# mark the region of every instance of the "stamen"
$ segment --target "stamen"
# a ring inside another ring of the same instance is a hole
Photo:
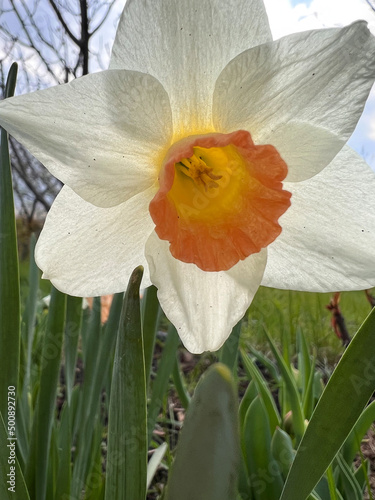
[[[176,167],[178,167],[180,171],[190,178],[199,186],[203,186],[205,191],[212,188],[218,188],[219,184],[215,181],[221,180],[222,176],[213,174],[213,168],[208,166],[202,158],[194,153],[190,158],[183,158],[180,162],[176,163]]]

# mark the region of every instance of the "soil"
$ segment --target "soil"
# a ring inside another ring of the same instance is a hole
[[[366,487],[364,495],[364,500],[371,500],[375,498],[375,428],[373,425],[365,437],[362,442],[361,449],[364,459],[368,459],[370,466],[369,480],[371,491],[371,497]],[[361,460],[358,456],[356,460],[356,465],[360,467]]]

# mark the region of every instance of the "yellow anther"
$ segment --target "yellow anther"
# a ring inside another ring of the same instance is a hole
[[[199,186],[203,186],[206,192],[208,188],[218,188],[219,184],[215,181],[221,180],[222,176],[213,174],[213,168],[208,166],[202,159],[194,153],[190,158],[185,158],[175,165],[179,167],[180,171],[189,177]]]

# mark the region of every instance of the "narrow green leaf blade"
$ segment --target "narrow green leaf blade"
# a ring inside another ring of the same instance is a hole
[[[31,496],[34,497],[33,490],[38,500],[45,500],[46,495],[49,449],[56,401],[56,397],[60,365],[65,316],[66,296],[52,286],[50,305],[42,353],[42,367],[37,405],[34,418],[29,456],[26,471],[26,480]]]
[[[176,351],[180,341],[179,337],[175,328],[172,324],[169,325],[167,337],[161,359],[159,363],[157,374],[152,387],[152,393],[148,411],[148,421],[149,443],[151,440],[152,434],[161,405],[162,407],[163,400],[168,388],[169,379],[176,361]]]
[[[165,500],[226,500],[236,498],[236,485],[239,457],[237,406],[237,397],[230,371],[227,367],[221,364],[216,364],[210,368],[202,378],[197,387],[189,407],[180,437],[175,460],[170,473]]]
[[[29,387],[31,366],[32,347],[34,336],[37,300],[38,296],[39,281],[40,271],[36,264],[34,256],[36,241],[35,234],[32,234],[30,241],[29,277],[29,287],[27,300],[23,317],[24,326],[23,335],[26,346],[26,370],[23,387],[23,397],[26,397],[27,393],[30,389]]]
[[[314,406],[314,391],[315,367],[315,356],[311,362],[311,368],[305,394],[304,393],[303,409],[304,415],[306,419],[310,419]]]
[[[247,467],[249,482],[254,500],[277,500],[281,494],[283,483],[281,472],[278,462],[272,457],[271,448],[271,435],[268,417],[264,404],[260,397],[257,397],[251,404],[246,415],[244,424],[242,445]]]
[[[235,377],[237,374],[237,368],[238,352],[242,323],[242,318],[233,328],[231,334],[226,341],[220,351],[220,362],[226,365],[233,373]]]
[[[64,336],[65,369],[66,391],[66,395],[69,406],[70,404],[72,391],[74,382],[78,341],[82,320],[82,298],[77,297],[67,296],[66,317]]]
[[[266,381],[261,373],[257,367],[249,358],[245,352],[241,351],[241,357],[244,364],[245,369],[254,382],[257,388],[259,394],[262,399],[266,409],[269,421],[271,434],[275,431],[276,427],[281,425],[281,419],[278,411],[272,394],[269,389]]]
[[[178,354],[176,354],[175,364],[174,365],[172,374],[173,378],[174,385],[181,403],[185,409],[188,409],[191,399],[190,395],[185,384],[184,377],[181,371],[179,362],[178,358]]]
[[[161,310],[157,296],[157,288],[152,285],[145,290],[142,305],[144,348],[145,366],[146,384],[148,387],[153,356],[155,340],[158,325],[161,312]]]
[[[101,315],[99,305],[99,300],[94,301],[95,309],[91,311],[91,316],[86,323],[86,337],[91,340],[91,345],[86,341],[85,346],[89,350],[84,353],[88,363],[88,368],[85,372],[85,378],[79,394],[79,418],[75,421],[78,426],[74,429],[78,434],[77,449],[78,449],[74,465],[71,494],[75,497],[79,497],[82,487],[87,481],[88,471],[90,467],[91,447],[93,441],[92,437],[95,429],[103,385],[103,376],[108,371],[115,347],[123,302],[123,294],[119,293],[114,295],[107,323],[101,330]],[[83,322],[81,332],[85,327],[85,315],[83,315]],[[81,426],[83,420],[86,425]]]
[[[54,500],[63,500],[69,497],[71,481],[71,438],[70,417],[71,407],[69,404],[65,403],[61,412],[60,419],[60,423],[58,429],[58,467],[56,481],[56,491]]]
[[[8,133],[1,128],[0,137],[0,319],[0,357],[1,361],[0,380],[0,411],[3,415],[6,423],[7,396],[8,386],[14,386],[17,392],[18,384],[20,340],[20,297],[17,240],[10,158],[9,156]],[[17,65],[13,64],[10,69],[5,92],[5,98],[13,96],[16,84],[17,70]]]
[[[253,354],[258,361],[267,369],[270,375],[276,383],[278,383],[280,377],[277,368],[276,364],[265,355],[261,352],[256,349],[252,346],[249,346],[249,350],[251,354]]]
[[[146,496],[147,472],[147,431],[145,370],[140,309],[139,288],[143,273],[143,267],[138,267],[132,274],[126,294],[117,341],[113,373],[109,413],[108,436],[107,473],[105,495],[105,500],[127,500],[131,499],[144,500]]]
[[[256,387],[254,380],[251,380],[241,401],[239,409],[239,415],[240,427],[242,430],[245,420],[246,414],[250,405],[254,399],[258,396],[259,393]]]
[[[22,372],[22,360],[20,363],[20,374],[19,383],[21,384],[23,374],[22,389],[22,393],[18,399],[17,424],[17,433],[18,455],[21,467],[24,467],[29,448],[29,440],[32,420],[31,413],[31,407],[29,397],[32,389],[30,384],[32,365],[32,350],[35,331],[37,301],[38,295],[40,276],[40,271],[35,261],[34,254],[36,242],[35,234],[33,233],[30,238],[29,253],[29,257],[28,294],[21,324],[21,350],[23,343],[25,355],[25,365]]]
[[[272,437],[271,446],[272,455],[276,459],[279,464],[282,475],[284,479],[286,479],[295,455],[291,438],[287,433],[278,427],[277,427]]]
[[[289,397],[292,411],[292,419],[297,443],[299,443],[304,433],[305,428],[304,423],[304,418],[302,406],[298,389],[293,375],[290,368],[290,365],[286,363],[284,359],[280,354],[272,338],[266,328],[264,330],[266,334],[269,344],[278,364],[279,369],[281,373],[284,384]]]
[[[337,474],[338,478],[336,479],[336,483],[340,492],[341,492],[345,499],[350,500],[362,500],[363,496],[361,488],[356,479],[354,472],[354,470],[350,464],[350,467],[343,458],[340,453],[336,457],[334,463],[338,465],[335,471],[335,475]]]
[[[375,387],[375,343],[373,339],[375,328],[375,310],[374,308],[349,345],[332,375],[316,407],[299,447],[284,488],[281,500],[303,500],[308,496],[327,468],[340,448],[356,422],[373,392]],[[337,419],[339,415],[345,415],[345,419],[340,419],[340,425],[337,425]]]
[[[85,332],[81,331],[82,335],[82,353],[84,365],[84,380],[81,388],[79,406],[79,418],[76,418],[76,427],[73,434],[77,431],[78,437],[76,446],[77,452],[74,464],[72,483],[72,496],[76,497],[80,496],[82,487],[86,484],[86,480],[90,463],[90,456],[97,413],[99,405],[99,394],[102,387],[102,383],[103,371],[99,372],[98,361],[101,345],[101,308],[100,297],[95,297],[93,303],[87,323]],[[84,427],[80,424],[85,421]]]
[[[361,414],[355,425],[345,441],[342,450],[343,456],[349,465],[352,463],[355,457],[356,453],[360,450],[361,442],[364,436],[372,424],[375,420],[375,401],[372,401],[365,409]]]
[[[302,398],[304,402],[306,395],[308,388],[310,377],[311,372],[313,368],[310,357],[308,346],[303,332],[299,330],[297,334],[298,352],[298,368],[301,374],[302,380]]]

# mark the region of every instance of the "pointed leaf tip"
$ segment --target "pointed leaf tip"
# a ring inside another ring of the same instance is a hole
[[[133,295],[134,294],[138,294],[140,286],[144,271],[144,267],[142,266],[137,266],[139,267],[135,268],[130,277],[128,290],[130,291],[131,290]]]
[[[6,84],[5,93],[5,98],[12,97],[14,94],[15,90],[18,71],[18,64],[14,62],[11,66],[9,72]]]

